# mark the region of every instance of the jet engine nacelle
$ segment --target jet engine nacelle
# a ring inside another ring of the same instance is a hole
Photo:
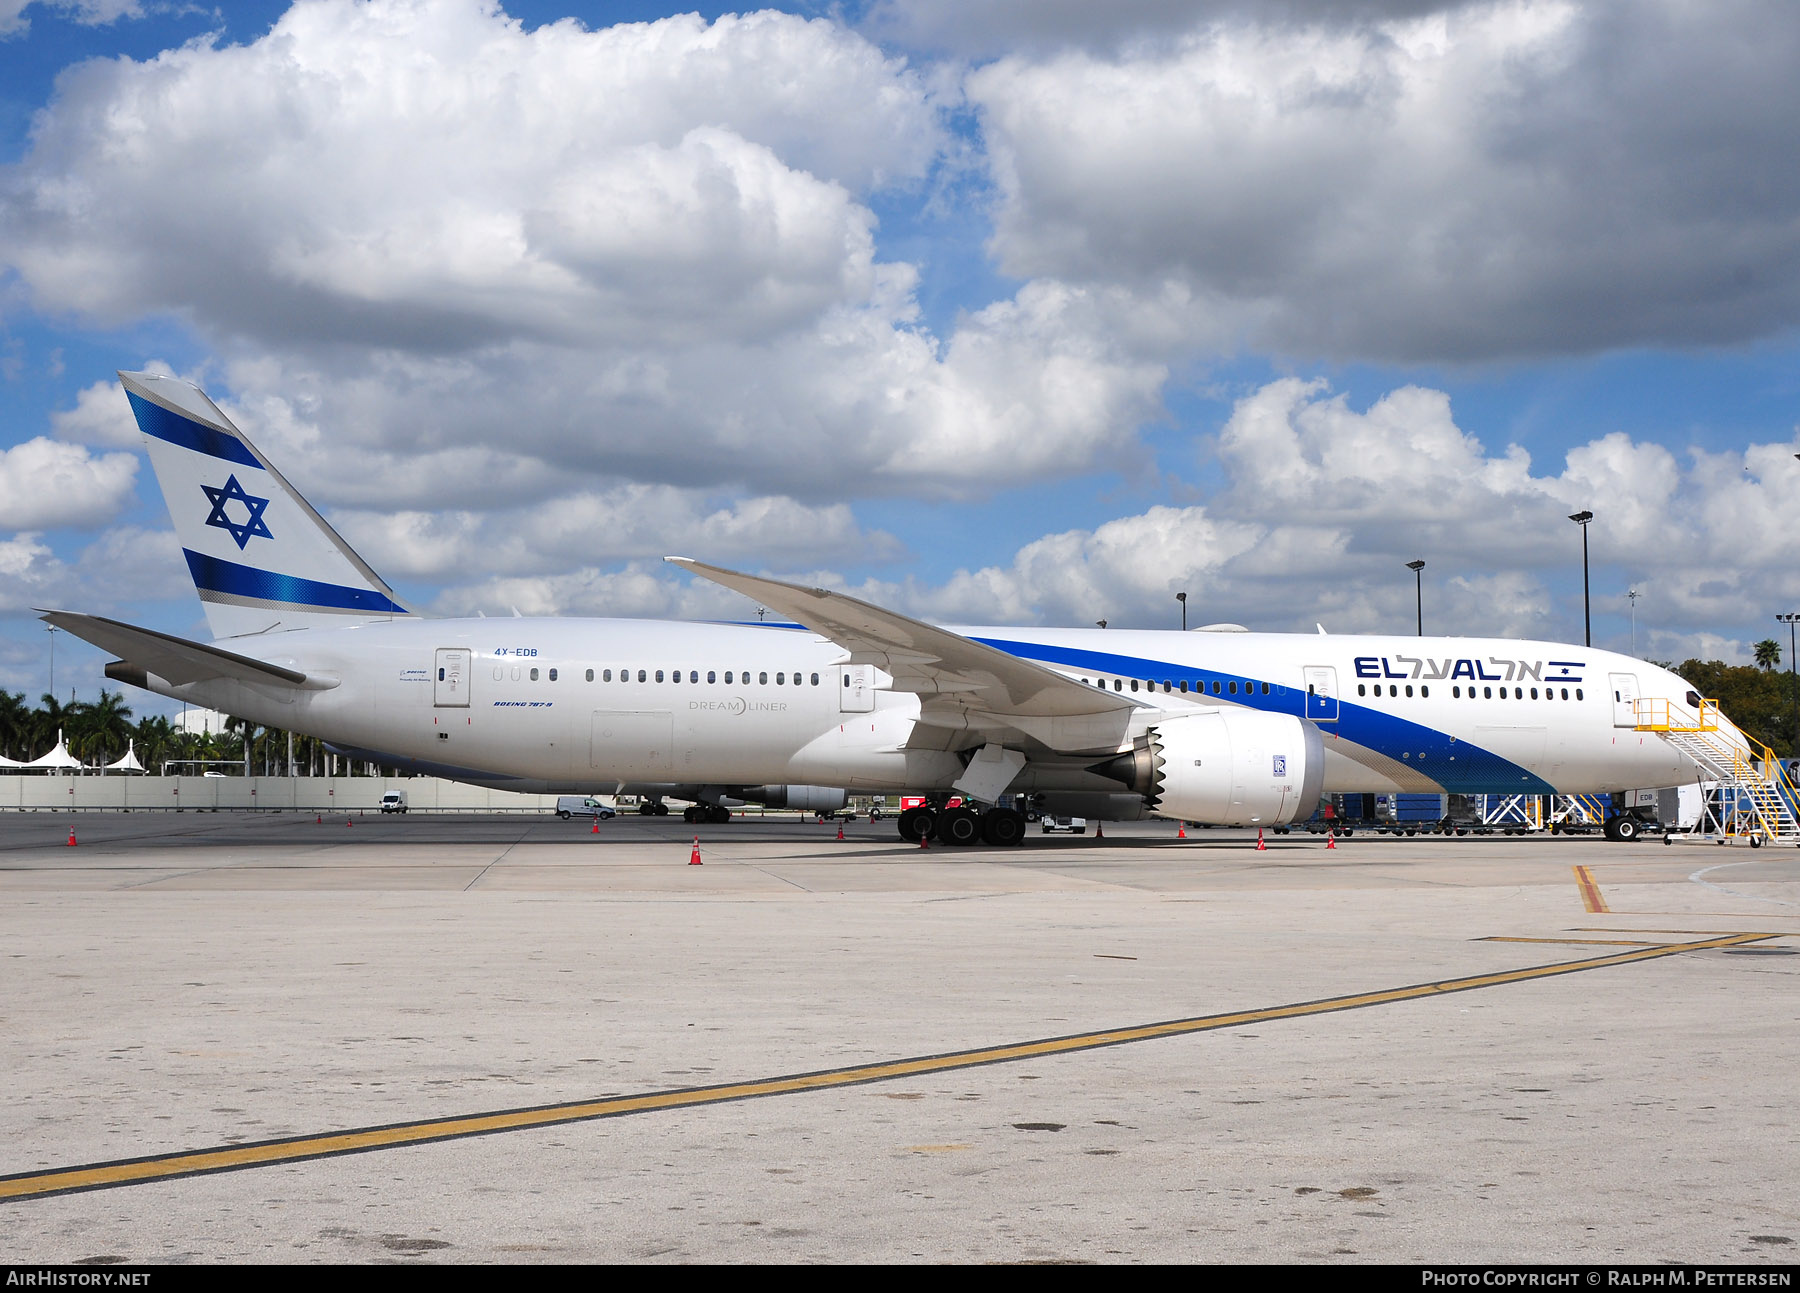
[[[801,785],[765,786],[746,789],[742,794],[744,799],[765,804],[770,807],[786,807],[803,811],[820,812],[831,812],[844,808],[848,800],[847,791],[841,788]]]
[[[1321,733],[1313,723],[1294,716],[1244,709],[1222,709],[1214,712],[1175,718],[1153,727],[1132,752],[1094,769],[1131,785],[1159,816],[1226,826],[1281,825],[1312,815],[1323,785],[1324,755]]]

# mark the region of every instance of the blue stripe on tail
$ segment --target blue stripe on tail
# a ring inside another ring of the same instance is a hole
[[[276,573],[183,549],[196,586],[201,590],[307,607],[316,607],[406,615],[407,609],[380,592]]]

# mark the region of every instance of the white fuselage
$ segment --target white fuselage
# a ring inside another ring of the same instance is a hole
[[[786,784],[829,786],[856,792],[946,790],[964,768],[958,753],[989,739],[973,731],[960,741],[915,731],[921,703],[875,669],[851,669],[846,651],[813,632],[791,626],[590,619],[407,619],[227,639],[219,645],[336,684],[306,691],[219,680],[176,687],[152,678],[152,689],[395,763],[517,789],[604,791],[635,784],[723,788]],[[954,631],[1138,702],[1132,735],[1181,712],[1237,705],[1310,718],[1324,734],[1326,791],[1593,792],[1682,784],[1699,776],[1696,766],[1654,732],[1640,730],[1632,700],[1661,698],[1682,707],[1689,684],[1661,668],[1608,652],[1559,644],[1500,640],[1073,629],[959,628]],[[1118,790],[1089,770],[1095,754],[1053,756],[1039,751],[1011,787],[1014,792]]]

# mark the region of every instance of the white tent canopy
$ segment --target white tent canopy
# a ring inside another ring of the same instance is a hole
[[[138,772],[143,772],[147,771],[135,755],[134,748],[134,739],[128,738],[128,749],[124,756],[110,764],[105,765],[105,771]]]
[[[67,748],[62,731],[59,728],[58,741],[53,750],[35,760],[13,766],[41,769],[78,769],[83,766],[80,761],[72,756]]]

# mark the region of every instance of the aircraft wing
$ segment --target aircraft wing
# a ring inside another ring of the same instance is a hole
[[[669,562],[743,594],[791,618],[850,652],[852,663],[876,666],[894,677],[894,689],[922,696],[922,724],[952,732],[1012,729],[1059,753],[1083,753],[1118,750],[1137,702],[1080,683],[1048,669],[950,631],[830,590],[806,587],[708,565],[689,558],[668,557]]]
[[[222,678],[266,685],[309,686],[307,673],[260,661],[215,647],[110,619],[68,611],[43,611],[41,619],[117,656],[123,661],[177,685]]]

